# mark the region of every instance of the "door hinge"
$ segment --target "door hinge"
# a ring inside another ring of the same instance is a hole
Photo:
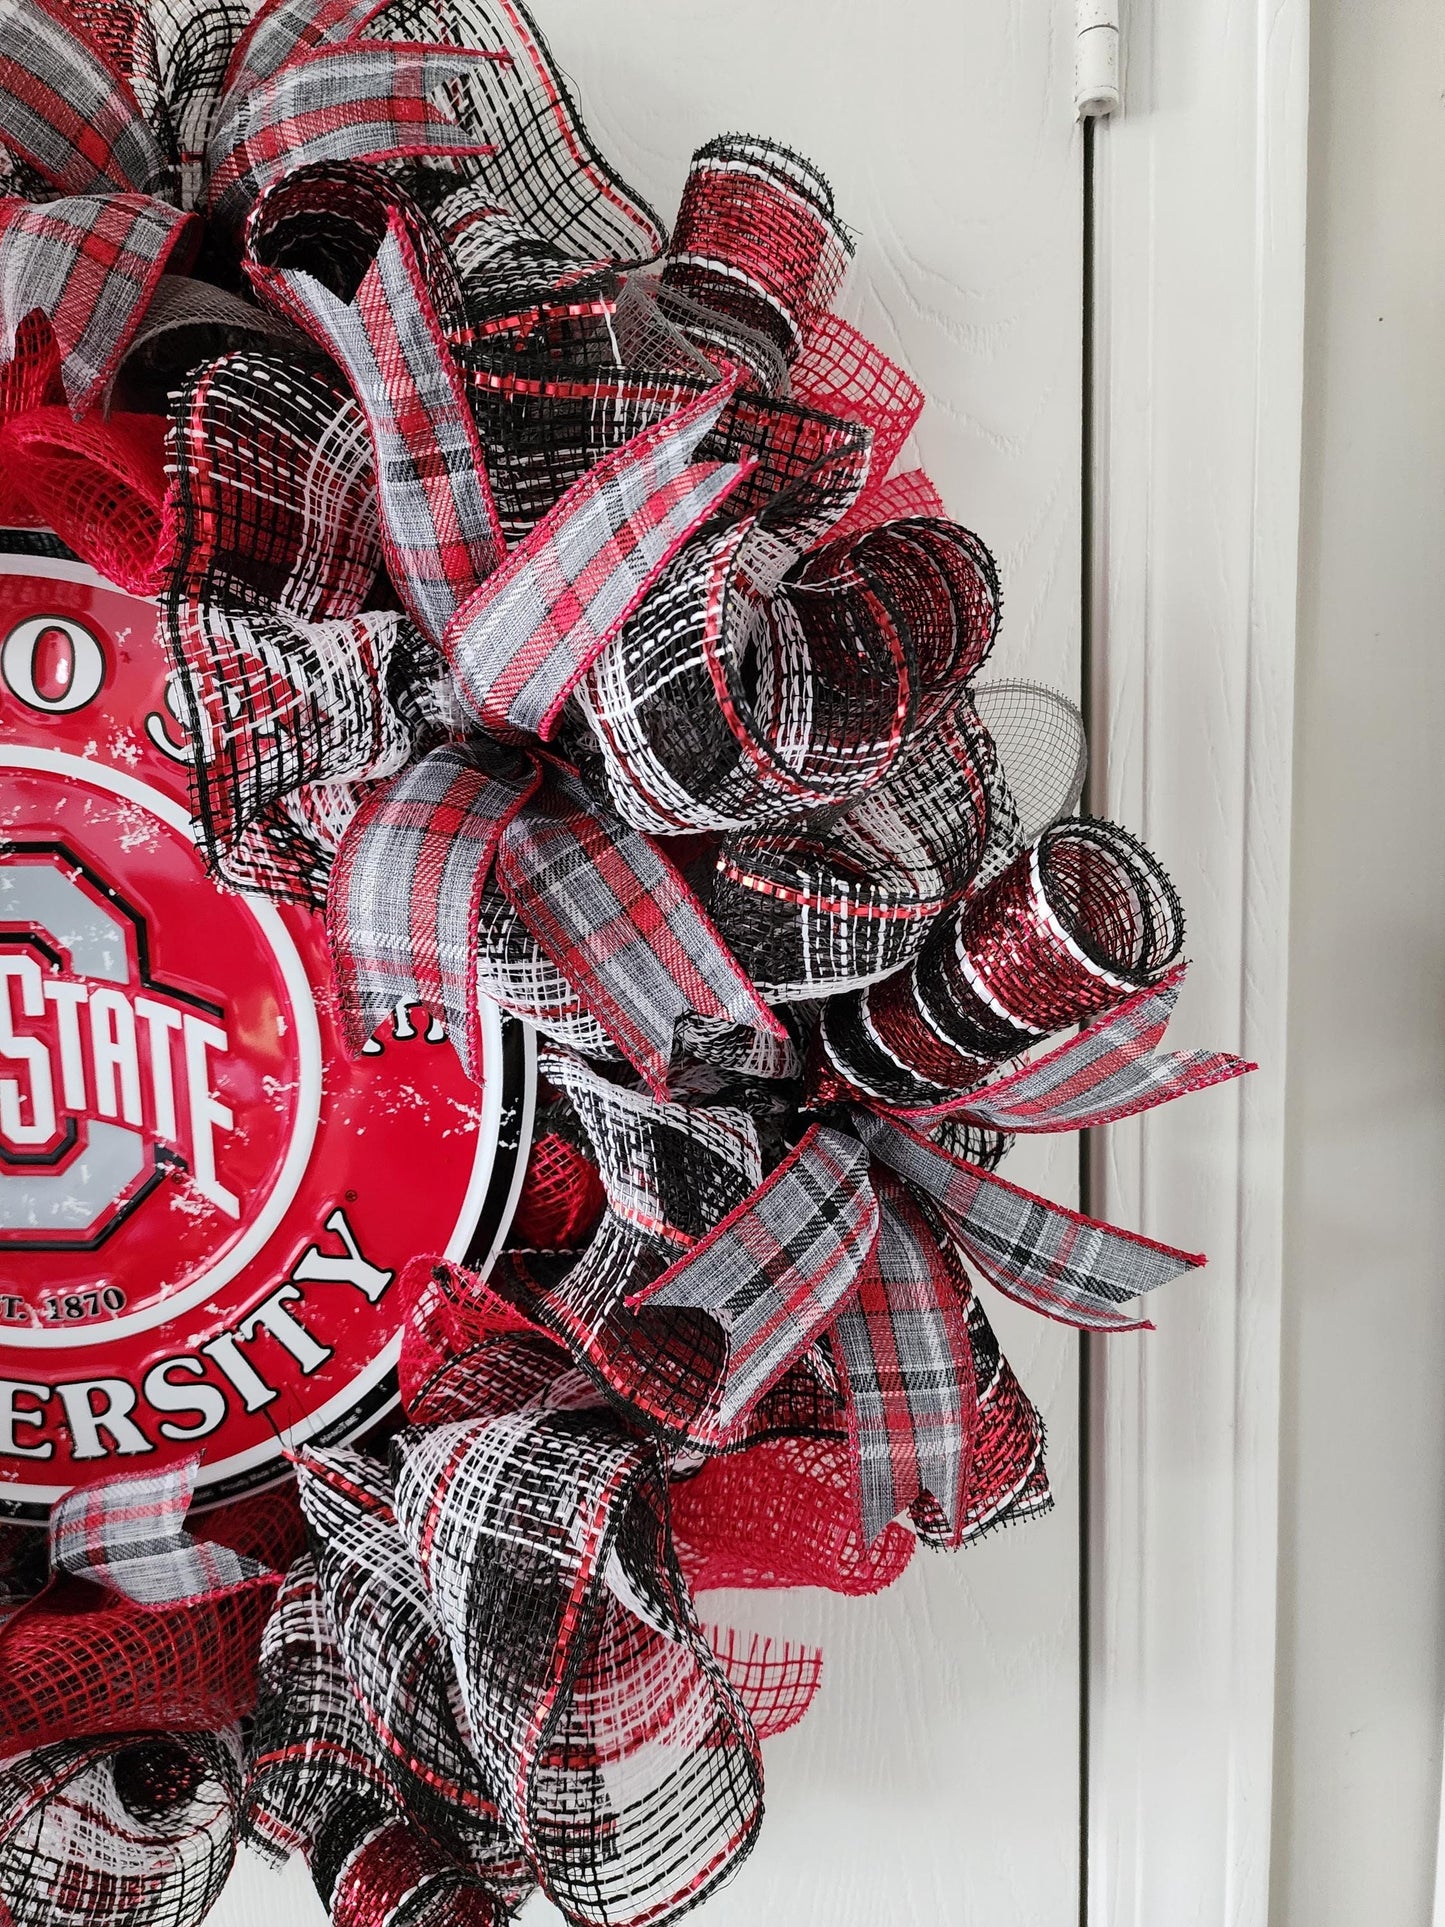
[[[1110,115],[1121,106],[1119,0],[1075,0],[1076,17],[1075,70],[1075,100],[1077,117],[1081,119]]]

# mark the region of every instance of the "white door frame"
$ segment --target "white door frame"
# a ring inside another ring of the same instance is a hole
[[[1308,0],[1125,0],[1123,112],[1096,132],[1090,692],[1098,754],[1091,782],[1095,809],[1136,829],[1172,870],[1191,915],[1192,970],[1173,1030],[1179,1044],[1238,1048],[1262,1066],[1252,1077],[1115,1128],[1091,1152],[1093,1210],[1211,1256],[1208,1269],[1160,1298],[1157,1333],[1090,1341],[1089,1922],[1105,1927],[1265,1927],[1268,1913],[1274,1691],[1285,1030],[1291,765],[1305,271]]]

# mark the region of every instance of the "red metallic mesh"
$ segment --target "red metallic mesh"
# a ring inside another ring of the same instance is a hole
[[[899,1578],[912,1556],[916,1540],[906,1528],[892,1523],[870,1548],[865,1542],[845,1443],[818,1439],[785,1439],[762,1442],[739,1454],[710,1461],[695,1475],[672,1486],[673,1523],[680,1562],[694,1590],[815,1586],[854,1596],[879,1592]]]
[[[77,424],[64,406],[37,407],[11,420],[0,435],[0,469],[22,474],[26,497],[38,517],[96,569],[130,594],[153,595],[162,584],[171,537],[166,521],[165,420],[159,416],[115,413],[105,420],[93,414]]]
[[[14,356],[0,368],[0,426],[60,398],[59,353],[49,325],[42,314],[33,311],[17,327]],[[0,460],[0,526],[24,527],[42,525],[45,518],[32,503],[17,463]]]
[[[800,354],[790,373],[793,396],[810,407],[866,425],[873,433],[866,497],[876,482],[880,486],[924,408],[924,393],[909,375],[848,322],[831,313],[818,314],[809,324]],[[890,509],[888,519],[909,514],[942,514],[940,508]]]
[[[574,1249],[583,1244],[597,1225],[607,1202],[599,1173],[576,1146],[554,1130],[542,1130],[533,1140],[522,1189],[512,1220],[510,1244],[534,1250]]]
[[[917,517],[945,519],[947,512],[939,492],[923,471],[915,469],[868,484],[854,505],[838,524],[835,533],[840,536],[852,535],[893,520]]]
[[[710,1644],[729,1681],[743,1703],[760,1740],[770,1738],[790,1729],[804,1717],[821,1685],[823,1666],[822,1651],[742,1633],[731,1627],[709,1627],[705,1629]]]
[[[0,1663],[7,1689],[0,1701],[0,1757],[47,1743],[142,1728],[181,1731],[211,1730],[231,1724],[254,1705],[259,1638],[280,1580],[269,1573],[212,1596],[166,1607],[144,1607],[80,1582],[59,1581],[12,1617],[0,1633]]]

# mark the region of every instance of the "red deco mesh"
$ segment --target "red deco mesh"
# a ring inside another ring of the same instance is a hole
[[[26,497],[50,528],[108,578],[135,596],[152,596],[163,583],[168,558],[163,515],[166,493],[164,420],[156,416],[117,413],[102,421],[93,416],[77,424],[65,407],[39,407],[13,420],[0,435],[0,467],[22,475]]]
[[[945,519],[945,506],[936,489],[923,471],[915,469],[869,483],[854,505],[838,524],[835,533],[840,536],[852,535],[896,519]]]
[[[594,1229],[605,1206],[605,1193],[595,1168],[569,1139],[539,1120],[539,1127],[534,1133],[522,1189],[513,1216],[509,1237],[512,1246],[537,1250],[579,1249]]]
[[[740,1633],[733,1628],[704,1627],[705,1635],[729,1681],[745,1707],[759,1739],[768,1739],[791,1729],[805,1716],[822,1682],[823,1656],[819,1650]]]
[[[819,1586],[848,1595],[869,1595],[893,1584],[907,1565],[917,1542],[904,1525],[890,1524],[871,1547],[864,1540],[846,1444],[829,1440],[785,1439],[762,1442],[737,1455],[713,1459],[693,1477],[673,1485],[673,1515],[681,1562],[694,1589]]]
[[[208,1598],[159,1607],[142,1606],[79,1581],[60,1580],[10,1619],[0,1633],[0,1655],[8,1687],[0,1708],[0,1755],[75,1737],[153,1727],[174,1731],[203,1731],[229,1724],[251,1709],[255,1695],[256,1647],[279,1581],[274,1573],[250,1579]]]
[[[32,312],[17,327],[13,356],[0,367],[0,427],[59,397],[59,356],[50,327],[42,315]],[[12,464],[0,464],[0,526],[30,526],[44,519],[33,508],[21,478]]]

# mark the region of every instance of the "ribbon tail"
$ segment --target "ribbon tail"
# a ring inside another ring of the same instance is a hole
[[[43,313],[55,334],[66,398],[77,419],[96,404],[119,367],[165,273],[183,268],[198,243],[199,225],[196,218],[146,194],[127,192],[69,197],[34,205],[17,200],[0,204],[0,360],[9,362],[18,352],[17,332],[31,313]]]
[[[1007,1133],[1033,1133],[1090,1129],[1126,1118],[1208,1086],[1239,1077],[1255,1067],[1231,1054],[1203,1051],[1161,1054],[1157,1052],[1183,983],[1185,966],[1178,966],[1157,983],[1129,998],[1101,1021],[1006,1076],[935,1106],[901,1109],[900,1115],[922,1119],[950,1117]]]
[[[1140,1324],[1119,1307],[1205,1262],[1202,1256],[1181,1251],[1062,1207],[943,1151],[904,1126],[858,1111],[854,1122],[868,1148],[936,1207],[961,1251],[996,1287],[1042,1314],[1080,1329],[1101,1331],[1135,1328]]]
[[[854,1297],[840,1313],[831,1331],[846,1389],[850,1446],[866,1541],[871,1546],[894,1518],[928,1496],[943,1517],[946,1543],[961,1543],[977,1413],[975,1369],[964,1303],[967,1287],[903,1185],[884,1179],[878,1244]]]
[[[787,1035],[732,957],[680,873],[647,836],[595,811],[577,779],[555,763],[537,800],[508,825],[497,851],[497,879],[528,930],[581,998],[586,1008],[660,1097],[666,1095],[676,1023],[690,1012],[780,1037]]]
[[[141,1605],[168,1605],[212,1595],[266,1572],[264,1567],[225,1546],[196,1540],[183,1529],[201,1461],[198,1455],[153,1473],[128,1474],[73,1488],[52,1509],[49,1529],[54,1570],[88,1580]]]

